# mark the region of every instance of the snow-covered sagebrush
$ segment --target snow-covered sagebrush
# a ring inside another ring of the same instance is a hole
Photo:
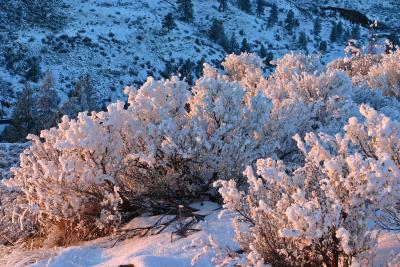
[[[351,45],[345,49],[352,56],[348,56],[342,59],[337,59],[329,64],[329,69],[338,69],[346,71],[355,85],[368,87],[373,90],[380,90],[384,95],[396,97],[398,100],[400,97],[400,50],[389,51],[384,54],[364,54],[362,50]]]
[[[292,171],[286,168],[283,162],[274,160],[270,158],[257,160],[255,174],[252,167],[245,169],[248,185],[247,193],[240,191],[234,181],[220,181],[216,183],[223,198],[225,208],[238,213],[236,220],[236,236],[243,249],[249,253],[249,265],[261,262],[276,265],[283,264],[287,266],[328,265],[338,263],[342,266],[358,266],[366,263],[367,257],[374,245],[378,233],[371,227],[377,211],[392,207],[397,202],[400,191],[400,124],[378,113],[367,105],[361,105],[360,110],[366,121],[362,123],[352,117],[344,128],[345,134],[330,135],[309,133],[305,138],[305,143],[297,134],[295,138],[298,146],[305,156],[305,164]],[[244,221],[249,227],[248,231],[243,232],[239,221]]]
[[[267,155],[266,129],[271,101],[261,93],[247,98],[245,89],[236,81],[223,77],[210,67],[206,67],[205,76],[198,80],[191,90],[186,82],[174,76],[169,80],[157,81],[150,77],[138,91],[127,87],[128,103],[118,102],[109,106],[106,112],[80,113],[75,121],[65,116],[57,127],[41,132],[40,137],[31,135],[32,146],[21,154],[21,166],[12,170],[13,178],[3,183],[18,195],[12,208],[8,206],[3,208],[7,214],[13,214],[11,220],[19,222],[21,231],[26,231],[25,225],[34,225],[41,230],[40,238],[48,242],[70,242],[61,236],[66,232],[85,240],[97,235],[111,233],[125,215],[151,209],[165,207],[175,208],[188,199],[207,192],[212,182],[225,176],[239,180],[242,176],[242,168],[256,159]],[[55,237],[58,233],[59,240],[46,240],[47,236]]]
[[[32,145],[21,154],[21,166],[12,170],[13,176],[0,187],[0,210],[6,215],[0,218],[1,233],[7,238],[1,243],[12,243],[22,237],[30,241],[31,246],[62,245],[111,233],[123,222],[144,212],[160,213],[175,212],[179,205],[185,205],[194,199],[216,194],[212,183],[220,179],[221,192],[228,208],[239,211],[250,224],[250,232],[238,232],[238,239],[253,263],[261,260],[275,264],[316,264],[338,260],[346,263],[355,262],[372,247],[374,238],[367,223],[375,210],[394,207],[392,193],[397,191],[398,163],[398,123],[393,120],[400,111],[398,100],[390,94],[374,94],[384,91],[383,87],[390,87],[393,92],[397,90],[392,78],[385,83],[384,77],[397,77],[388,66],[362,84],[356,83],[346,68],[321,66],[317,57],[295,54],[290,54],[275,62],[276,70],[268,78],[263,75],[261,59],[252,54],[245,53],[240,55],[229,55],[222,64],[224,70],[220,71],[206,64],[202,76],[192,86],[175,76],[169,79],[157,81],[150,76],[140,89],[125,88],[129,100],[112,104],[103,112],[80,113],[76,119],[63,118],[58,127],[43,131],[39,136],[29,135]],[[380,64],[389,66],[395,54],[381,56]],[[257,162],[259,179],[246,167]],[[247,175],[249,189],[240,193],[236,187],[246,188],[244,181]],[[374,107],[376,111],[366,105],[359,106],[362,102]]]

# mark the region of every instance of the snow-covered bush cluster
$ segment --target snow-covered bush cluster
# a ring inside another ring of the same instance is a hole
[[[188,198],[207,193],[211,187],[212,182],[223,177],[229,177],[238,180],[242,178],[242,168],[256,159],[267,155],[266,125],[269,118],[270,100],[260,93],[247,99],[245,88],[207,66],[204,75],[191,89],[186,82],[174,76],[169,80],[156,81],[151,77],[138,91],[127,87],[128,103],[118,102],[109,106],[107,112],[80,113],[76,121],[64,117],[58,127],[42,131],[40,137],[31,135],[32,146],[21,154],[20,167],[12,170],[14,177],[4,183],[18,196],[12,209],[4,211],[12,215],[12,220],[19,219],[23,231],[25,223],[36,225],[44,231],[41,236],[56,236],[48,231],[79,233],[80,238],[87,239],[97,235],[110,233],[128,211],[134,215],[145,210],[168,207],[176,208]]]
[[[170,212],[194,199],[215,196],[216,192],[212,185],[217,180],[227,209],[236,210],[249,226],[249,232],[238,232],[238,241],[251,260],[276,264],[314,264],[336,260],[348,264],[356,262],[373,245],[374,237],[368,223],[375,211],[394,207],[399,171],[399,126],[395,119],[400,110],[400,105],[392,93],[386,93],[385,87],[396,93],[397,72],[387,67],[400,52],[394,52],[373,63],[365,83],[356,83],[346,68],[340,67],[338,62],[323,66],[316,57],[290,54],[275,62],[276,70],[268,78],[263,75],[261,60],[253,54],[229,55],[222,64],[225,70],[219,71],[206,64],[202,76],[192,86],[175,76],[167,80],[157,81],[150,77],[138,90],[127,88],[128,101],[111,104],[104,112],[80,113],[76,119],[63,118],[58,127],[40,132],[40,137],[31,135],[32,146],[22,153],[20,167],[12,169],[13,177],[2,184],[0,198],[2,212],[7,215],[0,218],[0,225],[7,225],[2,232],[10,244],[22,236],[33,245],[62,245],[111,233],[127,219],[145,212],[161,213]],[[250,166],[257,162],[257,178]],[[376,92],[381,92],[382,103],[376,101]]]
[[[369,224],[375,217],[377,211],[392,206],[397,202],[400,191],[400,141],[400,124],[378,113],[364,104],[359,110],[366,119],[364,123],[360,123],[356,118],[352,118],[344,128],[345,134],[334,136],[310,133],[306,135],[304,143],[298,134],[295,137],[300,151],[304,152],[305,164],[293,170],[287,169],[282,161],[276,161],[270,158],[256,160],[256,175],[252,168],[248,167],[245,172],[249,186],[247,193],[238,190],[235,181],[224,181],[216,182],[224,199],[225,208],[239,213],[236,223],[237,241],[257,259],[273,265],[280,264],[291,266],[320,265],[324,263],[328,266],[338,261],[343,267],[353,264],[362,264],[373,245],[377,234]],[[240,219],[251,225],[249,231],[241,231]]]
[[[337,59],[329,64],[329,69],[338,69],[346,71],[355,85],[366,86],[373,90],[379,90],[386,96],[393,96],[400,100],[400,55],[399,50],[392,51],[388,51],[388,53],[382,54],[364,54],[362,50],[350,45],[345,50],[352,56],[348,56],[342,59]]]

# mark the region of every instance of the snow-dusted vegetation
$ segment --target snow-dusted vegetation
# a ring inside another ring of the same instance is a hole
[[[0,5],[0,266],[127,266],[131,267],[314,266],[400,266],[400,64],[399,1],[335,0],[134,0],[1,0]]]
[[[319,63],[318,57],[301,54],[289,54],[274,62],[276,69],[270,76],[264,77],[262,60],[254,54],[229,55],[222,64],[223,72],[204,63],[203,75],[191,85],[175,76],[168,79],[155,80],[151,77],[138,89],[127,87],[128,101],[111,104],[102,112],[80,113],[76,119],[63,118],[57,127],[42,131],[39,136],[30,135],[31,145],[20,155],[20,165],[12,169],[12,178],[2,181],[0,198],[2,244],[35,248],[71,245],[98,237],[118,235],[128,221],[143,214],[170,214],[179,221],[180,230],[173,232],[185,236],[192,224],[183,222],[197,217],[190,207],[191,202],[222,198],[226,212],[230,212],[235,231],[235,239],[243,252],[221,249],[213,240],[202,253],[193,256],[193,265],[211,253],[213,264],[248,266],[271,264],[275,266],[305,266],[309,265],[352,266],[370,264],[381,230],[398,229],[398,203],[400,175],[399,70],[397,66],[400,50],[388,54],[370,55],[352,53],[325,66]],[[154,223],[155,229],[165,224],[165,220]]]

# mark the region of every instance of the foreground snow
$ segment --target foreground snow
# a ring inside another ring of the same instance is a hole
[[[188,266],[207,267],[216,265],[213,259],[218,251],[236,251],[238,247],[233,240],[234,233],[231,214],[226,213],[220,217],[220,210],[215,203],[205,203],[205,205],[196,205],[201,209],[199,213],[208,215],[194,227],[202,230],[183,238],[171,234],[172,229],[158,235],[141,238],[134,238],[116,243],[110,238],[103,238],[72,247],[62,249],[27,251],[10,250],[0,249],[0,266],[34,266],[38,267],[45,266],[57,267],[80,266],[99,266],[107,267],[131,264],[136,267],[184,267]],[[386,262],[390,259],[392,254],[400,252],[400,242],[396,233],[386,233],[380,238],[377,253],[373,260],[373,266],[386,266]],[[148,217],[134,219],[128,226],[136,225],[149,221]],[[199,258],[195,262],[193,258]]]

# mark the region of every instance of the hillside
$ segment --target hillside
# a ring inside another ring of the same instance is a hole
[[[317,4],[312,1],[276,1],[278,9],[278,22],[270,27],[267,22],[271,11],[271,3],[267,2],[263,14],[257,15],[255,9],[257,4],[252,4],[251,15],[238,8],[235,1],[228,1],[228,9],[224,13],[218,10],[218,2],[214,0],[194,1],[194,22],[180,21],[175,1],[166,1],[66,0],[48,8],[58,9],[54,17],[46,23],[28,23],[34,19],[20,19],[18,23],[8,20],[4,13],[13,13],[12,7],[3,12],[3,30],[0,26],[1,51],[0,62],[0,74],[1,95],[0,116],[9,117],[16,100],[16,93],[22,90],[24,81],[29,80],[35,89],[42,83],[47,70],[54,76],[55,87],[61,100],[59,106],[63,105],[71,95],[75,85],[82,76],[89,75],[96,89],[95,95],[96,101],[95,109],[100,109],[108,103],[124,98],[123,88],[130,85],[138,86],[150,75],[159,79],[161,72],[168,76],[171,72],[189,73],[194,76],[199,76],[203,61],[217,66],[227,52],[221,46],[209,38],[209,32],[213,19],[221,19],[228,39],[234,32],[240,49],[242,39],[246,38],[250,46],[247,50],[258,53],[263,45],[276,59],[290,51],[316,53],[320,48],[321,41],[327,41],[328,48],[321,60],[326,62],[343,54],[343,50],[352,34],[353,23],[339,15],[318,9],[322,6],[335,6],[349,8],[360,11],[372,20],[382,21],[393,27],[399,26],[396,15],[398,8],[393,1],[375,4],[370,1],[341,1],[340,5],[332,1],[322,1]],[[295,19],[300,22],[290,35],[285,28],[285,20],[289,10],[293,10]],[[162,20],[168,12],[173,12],[177,26],[169,32],[162,28]],[[335,42],[329,41],[333,23],[341,21],[343,28],[342,36]],[[361,26],[357,35],[360,40],[359,44],[367,47],[371,32]],[[313,24],[318,18],[321,23],[321,32],[317,35],[313,35]],[[304,31],[306,38],[306,46],[299,41],[299,33]]]

